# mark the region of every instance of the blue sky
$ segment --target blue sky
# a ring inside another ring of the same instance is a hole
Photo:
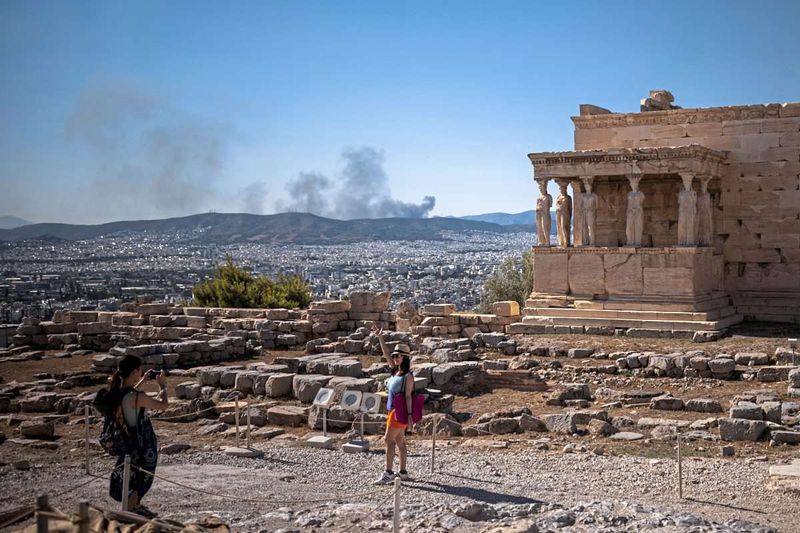
[[[179,215],[208,210],[266,212],[299,205],[286,189],[301,176],[321,176],[328,184],[316,197],[333,213],[336,202],[370,202],[371,213],[422,203],[425,195],[437,198],[431,215],[460,215],[533,209],[536,193],[527,152],[572,148],[572,117],[582,102],[632,112],[650,88],[669,88],[683,108],[800,100],[800,2],[677,1],[495,2],[300,2],[37,2],[4,0],[0,10],[0,213],[40,221],[87,222]]]

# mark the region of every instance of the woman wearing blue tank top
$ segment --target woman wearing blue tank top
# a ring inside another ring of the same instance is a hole
[[[402,398],[406,405],[405,413],[412,413],[412,402],[414,386],[414,379],[410,369],[410,348],[404,344],[398,344],[393,352],[390,351],[383,337],[382,330],[377,328],[372,328],[379,341],[383,355],[391,367],[391,375],[386,383],[388,394],[387,409],[388,413],[385,433],[386,451],[386,465],[385,470],[375,484],[392,484],[396,476],[405,481],[411,479],[406,470],[407,450],[405,435],[408,425],[397,420],[394,402],[396,397]],[[400,470],[397,475],[392,471],[396,449],[398,453]]]

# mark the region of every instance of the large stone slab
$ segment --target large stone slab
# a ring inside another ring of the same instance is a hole
[[[577,431],[577,420],[574,414],[549,414],[541,416],[549,432],[572,435]]]
[[[770,434],[771,439],[778,443],[793,444],[800,444],[800,432],[796,431],[771,431]]]
[[[270,408],[267,412],[267,418],[271,424],[285,426],[300,426],[305,424],[307,415],[304,408],[297,406],[278,406]]]
[[[767,427],[767,423],[760,420],[737,419],[727,418],[719,418],[720,439],[727,441],[756,441],[760,439]]]
[[[264,383],[264,396],[271,398],[277,398],[292,395],[295,374],[291,373],[275,373],[268,375]],[[257,380],[257,385],[260,378],[260,376]]]
[[[48,440],[54,438],[55,427],[53,422],[46,422],[43,420],[37,420],[27,420],[22,422],[19,427],[20,435],[25,438],[34,439],[43,439]]]
[[[537,253],[534,248],[535,257],[534,266],[535,273],[534,278],[534,292],[550,294],[567,294],[568,290],[568,256],[566,252],[562,253]]]
[[[641,295],[643,291],[643,278],[641,258],[638,254],[603,254],[603,262],[605,285],[606,292],[610,295]]]
[[[722,408],[718,400],[712,399],[696,398],[698,399],[691,399],[687,401],[685,407],[688,411],[712,413],[722,412]]]
[[[693,274],[692,268],[674,268],[643,268],[643,292],[647,295],[668,296],[683,295],[690,296],[694,293]]]
[[[315,375],[313,374],[303,375],[298,374],[293,377],[293,393],[296,399],[304,403],[312,403],[319,389],[325,386],[330,380],[332,376]]]
[[[764,412],[760,406],[751,402],[740,402],[736,405],[731,407],[729,414],[730,418],[754,420],[764,420]]]
[[[591,254],[573,254],[568,261],[568,283],[571,293],[575,295],[584,295],[588,296],[605,294],[603,258],[599,255]]]

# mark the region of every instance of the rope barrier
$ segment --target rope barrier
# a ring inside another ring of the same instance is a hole
[[[340,531],[340,533],[346,533],[352,529],[361,522],[367,519],[373,515],[391,499],[394,497],[394,489],[386,498],[377,505],[358,522],[355,522],[346,528]]]
[[[218,404],[210,407],[200,410],[179,415],[172,416],[168,417],[158,416],[151,416],[151,421],[167,421],[179,419],[184,419],[189,416],[195,415],[199,416],[200,414],[205,412],[214,410],[218,408]],[[266,406],[271,404],[273,402],[261,402],[256,404],[250,404],[249,406],[250,408]]]
[[[319,503],[340,501],[346,499],[352,499],[374,494],[375,490],[357,493],[331,498],[325,498],[306,500],[269,500],[250,498],[246,498],[239,496],[235,496],[222,493],[209,491],[188,485],[142,469],[132,464],[131,467],[151,475],[165,482],[193,491],[200,493],[225,499],[234,500],[244,502],[278,505],[296,504]]]
[[[36,511],[35,507],[31,506],[31,507],[24,508],[19,512],[0,524],[0,529],[2,529],[17,522],[21,520],[26,519],[30,516]]]
[[[84,474],[93,478],[76,486],[66,490],[56,493],[51,496],[54,498],[58,498],[65,495],[75,491],[88,485],[91,483],[100,479],[106,479],[109,475],[122,466],[121,465],[111,469],[105,473],[101,475],[91,474]]]

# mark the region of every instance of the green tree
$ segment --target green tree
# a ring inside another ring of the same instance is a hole
[[[226,262],[217,266],[213,278],[201,282],[193,288],[193,295],[196,303],[201,306],[211,307],[258,308],[292,308],[307,307],[312,300],[310,287],[302,277],[295,275],[288,276],[281,274],[274,280],[265,276],[257,277],[235,265],[229,255]]]
[[[495,270],[485,283],[483,288],[480,308],[481,312],[490,312],[493,302],[515,300],[523,307],[533,288],[534,269],[533,264],[534,260],[532,250],[528,250],[519,257],[507,257]]]

